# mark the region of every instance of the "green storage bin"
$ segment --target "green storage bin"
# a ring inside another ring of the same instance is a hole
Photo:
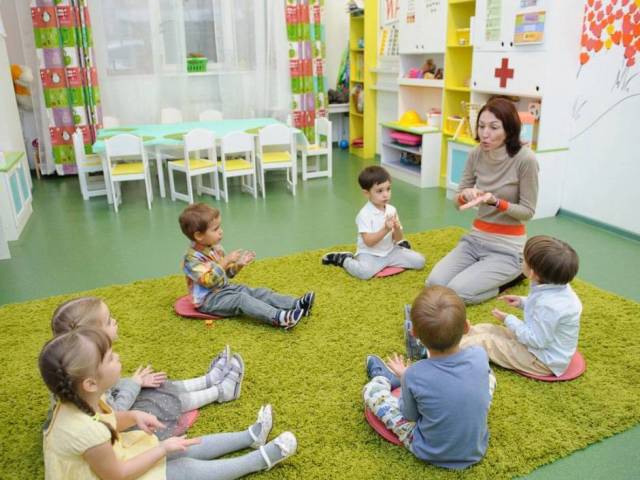
[[[207,67],[208,59],[200,57],[188,57],[187,60],[187,69],[188,73],[207,72]]]

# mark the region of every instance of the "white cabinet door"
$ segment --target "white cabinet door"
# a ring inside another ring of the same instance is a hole
[[[399,54],[425,53],[444,53],[445,47],[446,12],[446,0],[400,0],[400,11]]]
[[[471,89],[479,91],[531,97],[541,97],[543,93],[543,73],[545,69],[545,52],[535,52],[525,53],[512,51],[510,52],[474,52]]]
[[[417,10],[417,5],[420,0],[400,0],[399,17],[399,54],[417,53],[418,40],[417,42],[418,28],[417,23],[418,19]]]
[[[513,46],[513,40],[515,28],[515,16],[518,3],[516,0],[476,0],[476,15],[474,25],[474,50],[479,51],[509,51]]]

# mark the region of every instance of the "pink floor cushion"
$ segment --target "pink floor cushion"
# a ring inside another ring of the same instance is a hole
[[[389,266],[390,267],[386,267],[377,273],[375,276],[379,278],[396,275],[405,271],[405,269],[401,267],[397,267]]]
[[[586,369],[586,363],[579,351],[576,351],[565,373],[560,376],[551,375],[545,376],[537,375],[515,370],[515,372],[526,377],[541,381],[550,382],[563,381],[567,381],[575,379],[582,375]]]
[[[221,317],[200,312],[193,306],[193,304],[190,294],[185,296],[181,297],[175,302],[174,308],[177,314],[183,317],[203,319],[218,319],[223,317]]]
[[[184,412],[179,418],[174,432],[174,436],[179,436],[184,434],[195,422],[199,414],[199,409]]]
[[[388,430],[382,421],[377,417],[376,417],[372,411],[365,407],[365,419],[376,432],[383,438],[393,444],[398,445],[402,445],[402,443],[396,435],[392,431]],[[400,397],[401,392],[401,388],[396,388],[391,392],[393,396]]]

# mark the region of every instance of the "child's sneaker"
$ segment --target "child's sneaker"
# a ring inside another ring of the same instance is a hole
[[[381,358],[375,355],[367,355],[366,360],[366,365],[367,373],[370,379],[379,376],[386,378],[391,384],[391,388],[392,390],[401,386],[400,378],[392,371],[389,368]]]
[[[407,240],[403,240],[399,242],[398,241],[397,245],[403,248],[410,249],[411,249],[411,246],[410,244]]]
[[[273,426],[273,413],[271,404],[268,404],[261,407],[258,414],[256,423],[248,429],[249,434],[253,441],[250,447],[256,449],[264,445]],[[259,430],[256,434],[255,430],[259,428]]]
[[[425,346],[421,343],[419,339],[413,336],[412,331],[412,323],[410,317],[411,305],[405,305],[405,310],[404,333],[406,348],[406,353],[409,360],[415,361],[428,358],[428,352]]]
[[[222,403],[236,400],[240,396],[245,367],[244,362],[240,354],[234,353],[232,359],[229,363],[230,367],[227,374],[217,386],[219,392],[217,402]]]
[[[304,310],[304,315],[307,316],[309,315],[311,308],[315,299],[315,293],[312,291],[306,293],[301,297],[297,300],[294,308]]]
[[[297,440],[294,434],[290,432],[284,432],[266,445],[259,448],[259,450],[266,464],[266,470],[270,470],[274,466],[294,454],[297,449]]]
[[[332,252],[325,254],[322,258],[322,265],[332,265],[342,267],[344,262],[346,258],[352,258],[354,257],[353,253],[349,252]]]
[[[290,329],[297,325],[304,315],[305,311],[300,308],[295,308],[288,310],[281,310],[278,315],[278,321],[277,325],[284,328],[286,330]]]

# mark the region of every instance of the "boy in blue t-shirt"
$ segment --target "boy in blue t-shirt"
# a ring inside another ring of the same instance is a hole
[[[486,453],[489,436],[487,418],[495,384],[495,378],[490,370],[488,356],[481,347],[461,349],[459,345],[461,336],[471,328],[466,318],[464,301],[452,290],[441,286],[432,286],[424,289],[414,301],[411,312],[414,333],[428,349],[430,357],[408,366],[402,357],[395,354],[388,363],[388,368],[400,378],[402,392],[399,399],[391,395],[390,372],[382,376],[376,376],[363,388],[364,404],[391,430],[417,458],[441,467],[453,469],[463,469],[480,461]]]

